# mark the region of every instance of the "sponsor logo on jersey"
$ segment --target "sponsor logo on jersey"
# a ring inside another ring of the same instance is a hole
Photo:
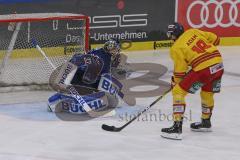
[[[112,95],[116,95],[119,91],[119,88],[115,85],[111,83],[112,82],[107,80],[107,79],[104,79],[101,86],[102,88],[103,89]]]

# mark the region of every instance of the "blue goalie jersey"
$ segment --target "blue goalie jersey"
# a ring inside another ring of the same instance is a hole
[[[72,57],[70,61],[72,63],[78,66],[78,69],[76,73],[71,82],[71,84],[76,85],[80,85],[93,88],[97,88],[102,74],[106,73],[110,73],[111,69],[111,54],[107,53],[103,48],[99,48],[101,49],[92,50],[86,54],[77,54]]]

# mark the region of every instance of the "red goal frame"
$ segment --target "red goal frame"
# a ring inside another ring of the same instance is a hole
[[[77,15],[67,16],[63,13],[62,17],[61,15],[57,16],[51,16],[51,13],[49,13],[48,17],[40,17],[24,18],[23,16],[19,17],[17,16],[18,14],[14,14],[6,15],[5,18],[0,18],[0,23],[20,22],[37,21],[42,21],[55,20],[59,20],[76,19],[84,19],[86,21],[85,38],[85,52],[88,52],[89,48],[89,44],[90,26],[90,21],[88,16],[84,15]],[[30,14],[19,14],[21,15],[32,15]],[[34,12],[33,15],[35,14]]]

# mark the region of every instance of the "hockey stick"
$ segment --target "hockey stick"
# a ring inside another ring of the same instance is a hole
[[[83,98],[78,92],[75,88],[74,86],[68,86],[67,89],[71,94],[79,103],[88,114],[92,117],[98,117],[102,116],[106,117],[113,116],[117,113],[116,112],[115,110],[109,111],[111,112],[105,111],[97,112],[93,111],[87,103]],[[32,42],[33,44],[40,53],[42,54],[52,67],[54,69],[56,69],[56,67],[46,55],[45,53],[38,44],[36,40],[34,39],[32,39]]]
[[[44,57],[52,67],[54,69],[56,69],[56,67],[46,55],[45,53],[38,44],[36,40],[34,39],[32,39],[32,42],[33,44],[36,48]]]
[[[136,115],[136,116],[122,126],[120,127],[111,126],[104,124],[102,125],[102,129],[108,131],[115,132],[119,132],[131,123],[141,115],[148,110],[160,100],[168,93],[172,90],[170,89],[165,92],[159,97],[154,101],[147,107]]]

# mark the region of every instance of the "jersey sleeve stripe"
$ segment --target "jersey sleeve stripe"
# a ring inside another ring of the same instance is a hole
[[[220,41],[220,38],[218,36],[217,38],[214,42],[213,44],[216,46],[219,45]]]
[[[221,54],[217,51],[215,51],[211,53],[207,53],[200,56],[196,58],[191,62],[191,66],[201,60],[207,58],[205,57],[209,57],[213,55],[219,55]]]
[[[212,55],[210,56],[205,58],[201,60],[200,60],[192,65],[192,68],[194,68],[198,66],[200,64],[215,57],[222,57],[219,55]]]
[[[191,65],[197,61],[199,61],[199,60],[211,55],[216,54],[220,54],[219,51],[216,50],[211,53],[206,53],[201,55],[194,59],[193,60],[191,63]]]
[[[214,52],[216,53],[208,54],[205,56],[199,57],[195,60],[193,60],[195,61],[191,63],[192,68],[194,68],[203,62],[204,62],[210,59],[217,57],[221,57],[220,53],[218,52]]]
[[[174,77],[179,78],[181,78],[185,76],[187,74],[184,72],[174,72]]]

